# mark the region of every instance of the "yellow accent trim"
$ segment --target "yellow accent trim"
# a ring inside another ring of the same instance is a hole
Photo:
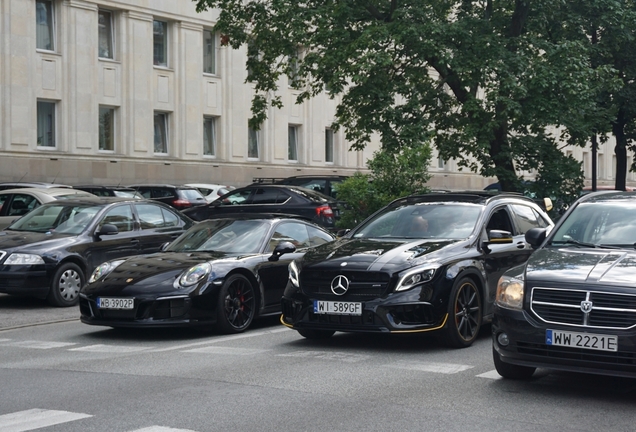
[[[448,312],[445,316],[443,321],[441,325],[437,327],[433,328],[424,329],[418,330],[404,330],[390,331],[390,333],[417,333],[433,331],[438,330],[444,327],[447,321],[448,317]],[[288,324],[283,321],[283,316],[281,313],[280,320],[281,324],[289,328],[294,329],[293,325]]]
[[[511,238],[502,238],[500,239],[492,239],[491,238],[490,243],[503,243],[507,242],[511,243],[513,239]]]

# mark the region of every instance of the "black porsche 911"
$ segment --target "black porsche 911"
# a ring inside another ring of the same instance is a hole
[[[234,215],[230,217],[207,220],[194,226],[159,253],[105,262],[96,269],[80,293],[81,321],[87,324],[115,327],[146,327],[213,326],[222,333],[237,333],[246,330],[256,317],[280,313],[282,294],[287,282],[288,266],[292,260],[301,257],[309,248],[335,240],[334,236],[320,227],[304,220],[276,215]]]

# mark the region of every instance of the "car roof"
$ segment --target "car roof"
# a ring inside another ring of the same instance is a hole
[[[458,202],[478,204],[484,205],[492,201],[507,199],[517,199],[536,204],[532,199],[524,196],[520,193],[510,192],[501,192],[490,190],[478,190],[474,191],[458,191],[438,192],[423,194],[412,195],[398,199],[390,203],[389,206],[396,206],[415,203],[426,202]]]
[[[73,187],[76,188],[83,188],[102,189],[117,190],[134,191],[135,189],[131,187],[127,186],[109,185],[77,185]]]
[[[9,193],[27,193],[31,192],[35,193],[39,193],[53,196],[58,195],[72,195],[76,194],[81,195],[92,196],[92,194],[81,190],[70,188],[40,188],[35,187],[31,188],[17,188],[0,190],[0,193],[4,194]]]
[[[72,186],[63,184],[52,183],[42,182],[0,182],[0,187],[4,187],[11,186],[11,188],[54,188],[52,187],[61,188],[72,188]]]
[[[162,187],[180,189],[196,189],[195,187],[186,185],[163,184],[162,184],[159,183],[155,184],[140,184],[128,185],[127,187],[131,188],[148,187]]]
[[[66,204],[76,204],[99,205],[108,205],[113,203],[126,202],[136,203],[145,202],[156,204],[162,204],[154,200],[134,198],[120,197],[114,197],[110,196],[106,197],[96,196],[89,196],[91,197],[86,197],[65,199],[63,203]],[[61,203],[59,202],[51,202],[42,205],[58,205]]]
[[[302,194],[313,195],[330,200],[330,201],[334,201],[334,198],[328,195],[326,195],[320,192],[309,189],[307,189],[297,185],[271,184],[254,183],[247,186],[229,191],[230,193],[235,192],[240,189],[268,188],[282,189],[301,192]]]
[[[628,200],[632,201],[636,200],[636,192],[630,191],[601,190],[601,191],[591,192],[580,197],[576,202],[606,202],[615,201],[615,202]]]

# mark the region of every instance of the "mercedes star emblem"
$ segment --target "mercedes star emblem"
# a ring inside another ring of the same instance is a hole
[[[344,295],[347,291],[349,287],[349,281],[346,277],[342,275],[338,275],[332,280],[331,285],[331,290],[334,294],[339,296]]]

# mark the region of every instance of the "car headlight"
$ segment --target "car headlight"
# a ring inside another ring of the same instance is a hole
[[[205,263],[201,263],[194,266],[189,269],[180,277],[179,282],[181,286],[189,287],[198,283],[210,274],[212,267],[210,263],[206,262]]]
[[[117,260],[106,262],[101,264],[94,270],[89,279],[87,283],[93,283],[109,274],[118,266],[126,260],[120,259],[122,260]]]
[[[41,256],[33,254],[13,253],[5,260],[4,265],[27,265],[44,264],[44,261]]]
[[[425,268],[421,268],[411,270],[404,274],[400,279],[394,291],[402,291],[410,289],[416,286],[431,281],[435,273],[436,269],[430,267]]]
[[[524,285],[524,280],[523,275],[518,275],[515,277],[504,275],[498,281],[495,301],[497,305],[504,308],[521,310],[523,305]]]
[[[298,288],[300,287],[299,280],[299,271],[295,261],[291,261],[288,267],[289,271],[289,279],[292,284],[296,287]]]

